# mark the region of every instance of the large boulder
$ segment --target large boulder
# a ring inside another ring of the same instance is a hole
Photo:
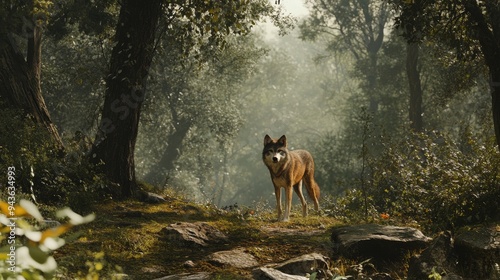
[[[331,237],[333,244],[334,254],[354,259],[373,258],[379,261],[398,259],[408,251],[422,249],[428,245],[431,239],[422,234],[422,232],[414,228],[408,227],[387,226],[375,224],[364,224],[366,225],[344,226],[333,229]]]
[[[500,279],[500,227],[496,226],[485,227],[463,230],[459,232],[455,238],[455,243],[454,245],[459,267],[465,272],[464,276],[480,279]]]
[[[235,248],[237,249],[216,252],[208,256],[208,261],[216,265],[225,266],[229,266],[239,268],[249,268],[257,266],[259,264],[253,255],[246,252],[244,248]]]
[[[410,262],[408,273],[408,280],[414,280],[427,278],[433,274],[439,274],[445,279],[500,279],[500,273],[499,269],[500,261],[500,230],[495,226],[487,228],[463,229],[454,238],[450,232],[441,233],[432,243],[432,244],[419,255],[412,258]]]
[[[457,261],[457,258],[454,252],[453,245],[453,239],[450,232],[443,232],[433,240],[432,244],[419,255],[417,255],[411,258],[409,266],[407,279],[411,280],[428,279],[430,275],[437,274],[444,276],[447,274],[454,275],[454,267]]]
[[[203,222],[190,223],[186,222],[180,222],[175,224],[171,224],[165,228],[161,230],[161,234],[167,239],[184,243],[189,246],[205,247],[212,243],[221,243],[227,241],[227,236],[215,227]]]

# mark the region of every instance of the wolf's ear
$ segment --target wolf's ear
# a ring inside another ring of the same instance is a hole
[[[272,142],[272,138],[268,135],[266,134],[265,138],[264,139],[264,146],[265,146],[271,142]]]
[[[285,147],[287,146],[287,140],[285,135],[283,135],[279,138],[278,143]]]

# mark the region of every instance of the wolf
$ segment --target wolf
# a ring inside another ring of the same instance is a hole
[[[290,151],[287,147],[287,140],[285,134],[278,139],[273,139],[267,134],[264,139],[264,146],[262,156],[264,164],[268,167],[275,190],[277,205],[278,221],[288,221],[289,219],[292,202],[292,188],[295,190],[302,204],[302,213],[305,218],[307,215],[307,204],[302,192],[302,183],[306,184],[307,193],[314,203],[315,210],[319,212],[319,201],[320,191],[319,187],[314,179],[314,162],[310,153],[305,150],[296,150]],[[283,215],[281,200],[281,188],[285,188],[285,210]]]

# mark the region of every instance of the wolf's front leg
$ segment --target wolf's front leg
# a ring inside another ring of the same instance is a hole
[[[276,208],[278,216],[277,220],[280,221],[282,221],[283,217],[282,218],[282,213],[281,196],[281,188],[276,186],[275,185],[275,190],[276,204]]]
[[[291,213],[292,199],[293,192],[292,190],[292,186],[289,186],[285,187],[285,211],[283,219],[284,222],[289,221],[290,211]]]

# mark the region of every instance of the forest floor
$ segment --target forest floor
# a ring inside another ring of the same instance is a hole
[[[99,279],[120,278],[111,276],[128,275],[122,279],[152,279],[180,273],[209,272],[213,275],[212,279],[251,279],[251,269],[239,269],[215,266],[206,261],[206,257],[213,252],[243,247],[256,258],[260,265],[281,262],[301,255],[315,252],[328,256],[333,253],[330,238],[331,228],[343,224],[333,218],[310,213],[309,217],[303,219],[296,208],[290,222],[276,222],[275,214],[270,210],[260,213],[252,209],[236,209],[225,211],[209,206],[191,203],[182,199],[170,197],[165,204],[146,204],[135,201],[109,202],[97,206],[95,210],[96,220],[79,228],[78,236],[56,252],[54,256],[58,262],[60,270],[59,278],[64,279],[84,278],[99,275]],[[216,227],[228,236],[228,240],[222,244],[208,246],[203,248],[193,247],[164,238],[161,230],[171,224],[179,222],[201,222],[206,222]],[[337,260],[335,264],[336,270],[341,276],[348,265],[354,264],[344,260]],[[185,267],[185,262],[191,260],[195,267]]]

